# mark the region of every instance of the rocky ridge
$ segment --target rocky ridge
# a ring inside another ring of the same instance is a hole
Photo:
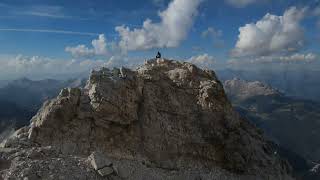
[[[290,166],[277,155],[271,143],[265,140],[260,131],[235,113],[224,92],[223,87],[213,71],[200,69],[190,63],[185,63],[171,60],[156,59],[148,61],[135,71],[124,68],[111,70],[103,68],[99,71],[92,72],[85,88],[73,88],[63,89],[56,98],[46,102],[38,113],[32,120],[30,126],[22,128],[1,144],[0,153],[0,173],[4,179],[26,178],[33,179],[153,179],[291,179],[289,174]],[[102,166],[97,165],[104,158]]]

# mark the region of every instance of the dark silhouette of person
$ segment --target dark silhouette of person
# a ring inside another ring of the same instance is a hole
[[[159,58],[161,58],[161,53],[159,51],[156,56],[157,60]]]

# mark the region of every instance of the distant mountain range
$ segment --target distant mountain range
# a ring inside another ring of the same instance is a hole
[[[310,162],[320,162],[320,141],[317,140],[320,138],[320,103],[313,101],[295,98],[290,96],[286,96],[286,92],[282,89],[276,88],[259,81],[247,81],[236,78],[227,81],[225,78],[236,76],[237,72],[233,75],[224,75],[218,74],[224,77],[224,87],[229,98],[238,112],[245,117],[264,130],[267,136],[273,141],[281,146],[281,153],[286,155],[293,165],[296,171],[299,171],[299,176],[309,176],[302,179],[316,179],[317,175],[311,173],[306,173],[314,165]],[[43,102],[56,96],[62,88],[69,87],[84,87],[86,80],[82,79],[76,79],[65,81],[48,79],[38,81],[34,81],[24,78],[18,80],[12,81],[0,89],[0,134],[11,129],[23,126],[29,124],[29,120],[33,117],[43,103]],[[303,97],[302,95],[297,97]]]
[[[318,162],[320,159],[320,108],[320,103],[315,102],[308,100],[295,99],[287,96],[270,86],[260,82],[249,82],[238,79],[224,81],[224,87],[227,94],[236,109],[242,116],[251,121],[259,127],[263,129],[268,137],[285,149],[286,154],[290,154],[291,157],[295,156],[295,160],[300,156],[299,164],[303,164],[302,158],[312,161]]]
[[[319,79],[320,71],[288,70],[279,71],[275,71],[243,70],[225,69],[223,70],[218,70],[217,73],[219,78],[224,81],[232,79],[237,78],[248,81],[259,81],[265,84],[268,84],[284,93],[288,96],[296,97],[302,99],[306,99],[314,101],[320,102],[320,83]]]
[[[66,81],[62,81],[49,79],[37,81],[33,81],[26,78],[16,80],[12,81],[0,89],[0,135],[3,130],[8,127],[17,128],[28,124],[30,120],[35,114],[41,106],[43,102],[56,96],[57,96],[61,89],[65,87],[79,87],[84,86],[85,80],[81,79],[75,79]]]
[[[225,81],[224,86],[227,92],[229,97],[233,100],[238,100],[236,101],[245,100],[253,97],[260,96],[271,96],[282,95],[282,94],[279,90],[275,89],[268,85],[258,81],[248,82],[240,79],[234,78],[236,79]]]

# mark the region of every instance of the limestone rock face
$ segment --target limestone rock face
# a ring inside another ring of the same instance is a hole
[[[119,173],[124,175],[119,177],[126,179],[164,179],[170,179],[167,170],[178,172],[170,178],[195,179],[214,179],[218,177],[222,179],[257,179],[291,179],[288,173],[290,167],[276,155],[275,150],[271,144],[265,140],[259,131],[245,120],[241,119],[234,111],[224,92],[223,87],[213,71],[199,69],[193,64],[161,59],[149,61],[135,71],[123,68],[111,70],[103,68],[99,71],[93,71],[84,89],[63,89],[58,97],[45,103],[37,115],[33,118],[27,134],[29,143],[37,144],[40,148],[50,146],[61,156],[87,157],[94,151],[102,152],[115,159],[112,165],[127,166],[133,163],[135,168],[134,173],[130,172]],[[108,168],[102,174],[117,174],[117,168]],[[9,140],[3,147],[12,148]],[[119,163],[119,159],[125,159],[127,163]]]

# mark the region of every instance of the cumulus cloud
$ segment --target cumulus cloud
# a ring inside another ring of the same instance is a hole
[[[209,55],[205,53],[206,54],[202,54],[197,56],[192,56],[192,57],[188,59],[188,61],[202,68],[212,68],[216,62],[214,57]]]
[[[254,3],[259,2],[258,0],[226,0],[227,3],[233,6],[238,8],[242,8]]]
[[[127,50],[145,50],[155,48],[173,47],[177,47],[186,37],[190,29],[193,24],[195,16],[197,15],[197,11],[198,7],[202,0],[173,0],[169,5],[167,9],[162,12],[158,12],[161,20],[159,23],[154,23],[149,19],[145,20],[141,28],[130,29],[129,27],[124,26],[118,26],[114,29],[119,33],[121,39],[119,45],[122,49]]]
[[[239,33],[238,40],[233,51],[232,50],[232,55],[236,57],[247,56],[262,56],[269,55],[277,53],[282,53],[296,51],[302,47],[304,43],[304,33],[303,29],[300,24],[301,21],[305,16],[307,8],[299,9],[295,7],[292,7],[284,12],[283,16],[279,16],[270,14],[266,14],[262,19],[255,23],[247,24],[244,26],[239,28]]]
[[[36,56],[31,56],[31,57],[19,55],[17,56],[0,56],[0,76],[2,80],[10,80],[18,78],[25,77],[36,79],[53,78],[59,78],[63,77],[67,78],[83,73],[88,72],[93,69],[106,65],[106,61],[98,60],[92,61],[94,60],[64,60],[54,59]]]
[[[92,44],[92,48],[89,48],[84,45],[80,45],[73,47],[69,47],[69,46],[65,48],[65,51],[70,53],[75,57],[84,57],[101,56],[105,56],[108,54],[106,38],[105,38],[104,34],[100,34],[98,37],[98,39],[94,39],[91,44]]]

